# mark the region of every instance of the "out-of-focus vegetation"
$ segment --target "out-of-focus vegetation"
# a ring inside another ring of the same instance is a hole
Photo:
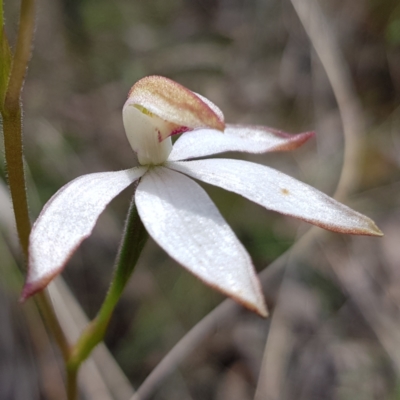
[[[213,100],[224,112],[227,121],[273,126],[290,132],[317,130],[316,140],[293,153],[277,153],[247,158],[271,166],[333,194],[340,175],[343,152],[343,125],[330,82],[290,1],[264,0],[114,0],[41,0],[38,5],[35,47],[24,91],[24,137],[31,215],[35,219],[44,203],[65,183],[84,173],[129,168],[137,163],[122,127],[121,110],[129,88],[141,77],[152,74],[165,75]],[[154,399],[244,400],[253,398],[262,364],[270,375],[259,378],[269,383],[264,399],[334,399],[347,400],[398,399],[400,395],[400,194],[400,6],[397,0],[318,1],[334,33],[362,109],[361,122],[365,126],[359,145],[361,160],[355,166],[359,179],[346,203],[373,218],[386,235],[381,239],[345,237],[328,233],[297,257],[289,258],[282,286],[266,297],[275,313],[266,321],[244,312],[235,322],[213,333],[156,392]],[[187,273],[149,241],[106,335],[106,343],[134,387],[138,386],[182,335],[220,302],[223,298]],[[0,219],[3,235],[0,247],[0,399],[62,399],[58,388],[57,351],[52,351],[40,319],[30,305],[16,305],[22,280],[15,263],[21,263],[10,220],[11,209],[5,197],[1,204]],[[113,202],[99,221],[93,236],[86,241],[71,261],[63,276],[86,313],[93,318],[106,292],[132,190],[127,190]],[[249,252],[260,271],[296,242],[306,225],[266,211],[234,195],[215,188],[206,188]],[[18,3],[5,1],[6,29],[12,44],[15,37]],[[270,344],[263,358],[266,339],[271,327]]]

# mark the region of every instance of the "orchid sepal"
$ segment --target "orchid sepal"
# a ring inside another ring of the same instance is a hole
[[[136,206],[143,223],[152,238],[174,259],[209,286],[233,298],[238,302],[262,316],[268,316],[259,281],[249,255],[245,249],[203,189],[191,179],[182,174],[163,167],[157,167],[149,170],[138,185],[135,195]]]
[[[348,234],[382,236],[382,232],[371,219],[362,214],[355,211],[314,188],[281,172],[269,167],[246,161],[221,158],[167,163],[167,167],[199,180],[236,193],[268,209],[300,219],[328,230]]]
[[[28,276],[21,297],[22,301],[42,289],[52,280],[61,273],[67,262],[81,242],[90,235],[98,218],[110,201],[131,184],[145,174],[147,167],[137,167],[129,170],[88,174],[77,178],[61,188],[46,204],[32,228],[30,236]]]
[[[301,146],[316,134],[312,131],[296,134],[290,134],[271,128],[262,126],[240,125],[227,124],[223,135],[218,131],[211,129],[200,129],[189,132],[179,138],[174,145],[171,153],[168,158],[168,161],[178,161],[208,156],[226,152],[242,152],[256,154],[279,151],[291,151]]]

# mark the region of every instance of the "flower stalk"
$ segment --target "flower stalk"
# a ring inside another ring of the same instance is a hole
[[[22,136],[22,108],[20,99],[28,64],[30,59],[35,25],[35,0],[22,0],[21,5],[19,27],[15,52],[12,56],[8,42],[4,32],[3,21],[3,5],[1,1],[0,10],[1,32],[0,41],[2,61],[0,93],[0,109],[2,118],[5,154],[6,167],[18,234],[19,239],[25,259],[28,260],[28,246],[31,227],[28,206],[24,170]],[[36,297],[37,304],[47,325],[51,330],[65,361],[69,353],[69,346],[47,294],[43,292]]]
[[[30,223],[25,185],[25,179],[23,161],[22,136],[22,112],[20,98],[28,64],[31,57],[31,50],[33,38],[35,22],[35,0],[23,0],[21,4],[19,28],[16,46],[10,73],[2,107],[3,131],[4,136],[5,152],[8,179],[15,215],[19,239],[25,256],[27,259],[30,228]],[[6,39],[4,34],[3,43],[3,49]]]
[[[81,364],[90,354],[96,345],[100,343],[103,339],[112,314],[119,299],[136,265],[142,250],[148,238],[148,234],[143,225],[138,215],[135,203],[133,198],[130,205],[124,231],[123,237],[118,254],[113,278],[109,290],[103,303],[95,319],[91,321],[71,350],[67,365],[68,373],[67,382],[69,400],[74,400],[76,397],[76,390],[72,388],[76,383],[76,378],[77,372]]]

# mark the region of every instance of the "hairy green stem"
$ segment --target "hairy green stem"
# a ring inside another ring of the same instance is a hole
[[[95,319],[90,322],[72,349],[67,366],[68,370],[72,377],[78,370],[81,364],[90,354],[97,344],[103,340],[105,332],[115,307],[131,275],[143,248],[148,238],[148,234],[139,218],[133,197],[130,207],[121,244],[117,258],[113,279],[105,299]],[[67,387],[74,384],[73,382],[68,382]],[[75,400],[75,397],[69,397],[69,400]]]
[[[28,248],[30,228],[30,223],[25,185],[25,180],[23,162],[22,133],[22,114],[20,100],[21,92],[26,74],[27,66],[31,56],[31,50],[33,38],[35,22],[35,0],[22,0],[21,5],[19,29],[16,46],[2,112],[6,163],[8,178],[15,215],[18,234],[25,258],[28,254]]]
[[[0,111],[3,111],[4,100],[11,68],[11,62],[12,60],[11,51],[5,31],[4,27],[3,6],[2,0],[0,0],[0,61],[1,59],[0,66]]]
[[[17,110],[20,105],[20,95],[25,78],[28,64],[32,53],[32,47],[35,25],[35,0],[22,0],[21,3],[19,27],[16,46],[12,66],[10,78],[5,101],[6,108],[10,110]]]
[[[28,64],[30,59],[35,23],[35,0],[22,0],[21,5],[19,27],[16,46],[4,99],[4,103],[0,106],[2,117],[6,167],[18,234],[25,259],[28,260],[28,253],[29,235],[31,226],[30,222],[24,173],[22,135],[22,111],[20,98]],[[65,361],[70,353],[68,343],[46,293],[43,292],[35,297],[43,317],[51,331],[60,348]]]

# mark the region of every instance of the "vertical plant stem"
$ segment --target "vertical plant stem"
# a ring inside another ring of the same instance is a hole
[[[22,129],[22,110],[20,97],[31,53],[35,22],[35,0],[22,0],[21,5],[19,27],[16,46],[4,101],[1,108],[3,127],[6,167],[18,234],[25,259],[28,260],[28,253],[29,235],[31,226],[30,222],[26,190],[23,160]],[[36,296],[37,303],[48,327],[50,328],[66,361],[69,353],[69,346],[49,299],[45,292]]]
[[[8,179],[15,216],[18,235],[25,259],[28,259],[28,249],[30,226],[27,199],[25,188],[25,180],[23,166],[21,130],[21,111],[19,110],[8,112],[7,108],[3,116],[3,126],[6,164]]]
[[[25,180],[23,164],[22,133],[22,113],[20,101],[20,96],[26,73],[28,63],[31,56],[31,51],[35,22],[35,0],[22,0],[21,4],[19,28],[15,52],[14,56],[2,113],[6,163],[8,178],[15,215],[18,234],[19,238],[25,258],[27,259],[30,228],[30,223],[27,199],[25,185]]]
[[[9,83],[6,96],[6,102],[8,110],[17,110],[20,105],[20,97],[21,91],[25,78],[27,68],[32,52],[32,46],[35,24],[35,0],[22,0],[21,5],[19,27],[15,51]]]
[[[68,400],[76,400],[78,392],[77,391],[77,369],[67,369],[67,396]]]
[[[139,217],[133,197],[129,210],[122,241],[117,258],[113,279],[105,299],[96,317],[85,329],[72,349],[67,368],[71,376],[75,381],[68,382],[67,387],[73,386],[76,382],[76,377],[74,378],[82,362],[88,357],[95,346],[103,340],[105,332],[115,307],[129,279],[138,260],[142,250],[148,238],[148,234],[144,227],[142,222]],[[69,397],[68,400],[75,400],[75,397]]]
[[[1,59],[0,66],[0,111],[2,111],[4,103],[5,94],[7,87],[10,73],[12,56],[10,48],[4,27],[3,2],[4,1],[0,0],[0,61]]]

